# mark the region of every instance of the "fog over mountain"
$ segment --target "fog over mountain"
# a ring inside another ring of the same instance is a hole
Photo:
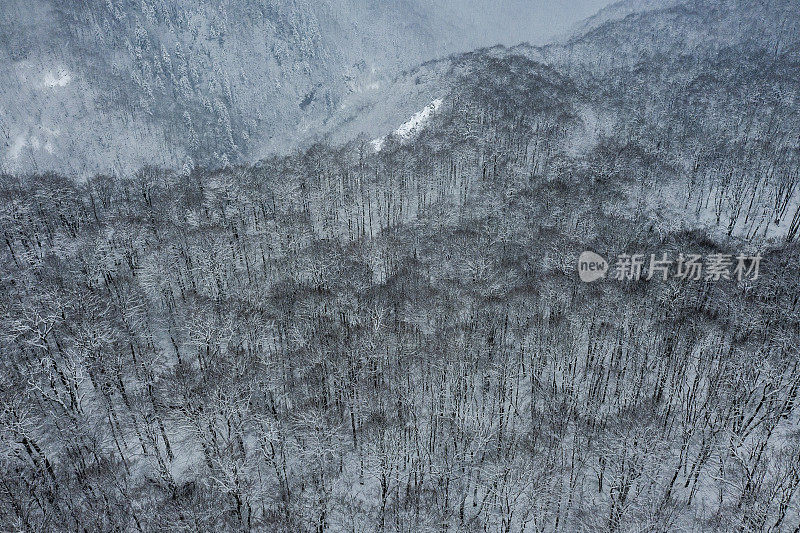
[[[795,0],[625,0],[617,4],[465,1],[137,0],[10,2],[0,4],[0,130],[4,143],[0,173],[0,531],[531,533],[800,532],[800,11]]]
[[[220,165],[257,158],[270,152],[295,147],[313,133],[326,132],[325,120],[353,97],[381,98],[380,88],[406,68],[453,53],[499,43],[512,44],[524,40],[543,40],[582,14],[588,15],[596,1],[561,9],[512,0],[501,2],[452,0],[387,2],[360,0],[289,1],[279,0],[186,1],[162,0],[101,1],[7,0],[0,5],[2,36],[0,90],[2,97],[2,165],[7,170],[59,170],[84,177],[96,171],[119,173],[150,163],[180,168],[200,164]]]

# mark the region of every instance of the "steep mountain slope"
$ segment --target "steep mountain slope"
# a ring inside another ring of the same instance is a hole
[[[233,161],[252,160],[271,152],[292,148],[314,133],[327,131],[323,123],[349,97],[379,97],[376,91],[402,71],[426,60],[502,40],[506,19],[522,20],[524,1],[457,0],[380,2],[372,0],[214,0],[93,0],[80,2],[8,0],[0,4],[1,51],[0,88],[3,143],[0,163],[9,171],[56,169],[83,176],[93,173],[132,171],[147,163],[187,169],[196,164],[223,165]]]
[[[629,136],[647,123],[650,131],[639,131],[640,142],[645,142],[649,152],[670,154],[666,158],[675,164],[682,190],[671,192],[673,206],[666,202],[671,217],[684,212],[673,204],[680,203],[706,222],[725,225],[728,234],[783,236],[789,229],[789,222],[798,202],[794,198],[800,143],[800,124],[797,119],[800,84],[800,16],[792,3],[781,0],[756,4],[734,1],[692,2],[629,17],[616,23],[607,24],[571,41],[563,52],[550,56],[554,63],[572,73],[574,78],[585,81],[588,94],[601,95],[604,107],[620,119],[620,131]],[[690,183],[703,183],[706,191],[693,198]]]
[[[343,96],[377,83],[382,76],[465,44],[471,28],[454,25],[451,12],[434,9],[425,2],[372,2],[357,0],[332,0],[324,2],[235,0],[226,2],[156,0],[67,2],[10,0],[0,6],[3,41],[0,92],[3,102],[4,166],[8,169],[66,168],[75,172],[132,170],[148,162],[180,168],[185,163],[219,164],[251,153],[262,144],[283,148],[281,136],[288,130],[302,130],[304,118],[327,115]],[[59,83],[47,81],[62,74]]]
[[[754,3],[741,0],[703,0],[696,2],[668,3],[668,7],[632,14],[623,19],[603,24],[573,38],[558,52],[579,63],[592,64],[599,70],[634,64],[661,55],[677,56],[690,55],[701,58],[727,48],[738,47],[751,53],[760,51],[777,56],[794,48],[800,34],[796,4],[787,0],[772,0]]]

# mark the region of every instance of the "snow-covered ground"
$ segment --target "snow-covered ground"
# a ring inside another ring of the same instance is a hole
[[[43,85],[49,88],[64,87],[70,83],[72,79],[72,77],[69,71],[62,68],[57,71],[56,73],[50,72],[45,73],[43,81]]]
[[[395,130],[391,135],[394,135],[402,141],[406,141],[413,138],[425,128],[431,118],[441,106],[443,101],[440,97],[434,100],[422,110],[417,113]],[[376,152],[380,152],[384,145],[387,137],[382,137],[370,141]]]

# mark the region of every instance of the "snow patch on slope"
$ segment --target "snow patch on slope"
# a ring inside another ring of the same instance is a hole
[[[430,119],[441,106],[444,101],[440,98],[434,100],[422,110],[414,115],[406,122],[396,129],[392,134],[396,136],[402,141],[407,141],[415,136],[424,129]],[[377,139],[372,140],[370,144],[372,145],[376,152],[381,151],[386,141],[386,137],[382,137]]]
[[[407,139],[418,133],[422,129],[433,114],[436,111],[440,108],[443,102],[442,99],[436,99],[424,109],[415,115],[408,121],[399,127],[394,133],[403,139]]]
[[[70,83],[72,79],[71,73],[65,69],[61,69],[55,74],[51,73],[53,72],[48,72],[44,75],[43,84],[46,87],[51,88],[60,87],[64,87]]]
[[[371,145],[376,152],[380,152],[382,149],[385,143],[385,137],[383,138],[375,139],[370,142]]]

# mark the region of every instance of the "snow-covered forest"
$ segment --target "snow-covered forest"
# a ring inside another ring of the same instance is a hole
[[[0,531],[549,532],[800,531],[800,10],[794,0],[711,0],[622,3],[604,10],[568,38],[546,45],[483,48],[401,68],[363,111],[370,118],[383,101],[397,109],[390,130],[332,137],[248,162],[249,138],[264,125],[300,119],[300,107],[278,121],[246,111],[260,90],[243,78],[228,87],[230,65],[216,70],[178,47],[149,55],[158,16],[171,2],[106,2],[82,10],[54,1],[62,13],[92,13],[70,25],[71,43],[89,43],[96,35],[118,35],[141,60],[118,54],[109,66],[95,62],[94,80],[106,75],[117,99],[87,104],[98,116],[50,102],[47,113],[72,112],[83,127],[68,158],[4,166],[0,191]],[[610,260],[623,254],[761,256],[760,272],[749,279],[579,280],[576,258],[589,249]],[[72,164],[96,141],[89,131],[106,116],[102,144],[113,155],[140,123],[162,140],[133,147],[136,171],[121,165],[88,176]],[[24,96],[0,82],[6,159],[49,150],[9,135],[24,111],[8,111]],[[268,15],[285,37],[284,54],[312,54],[314,36],[277,11]],[[224,39],[244,27],[235,19],[207,17],[201,31],[216,33],[222,57],[234,64],[242,39]],[[90,61],[49,73],[47,90],[73,89]],[[366,120],[345,119],[325,104],[326,127],[357,131]],[[315,95],[293,94],[309,108],[339,89],[322,79]],[[256,9],[305,3],[229,1],[231,13]],[[145,13],[141,41],[127,41],[133,11]]]

